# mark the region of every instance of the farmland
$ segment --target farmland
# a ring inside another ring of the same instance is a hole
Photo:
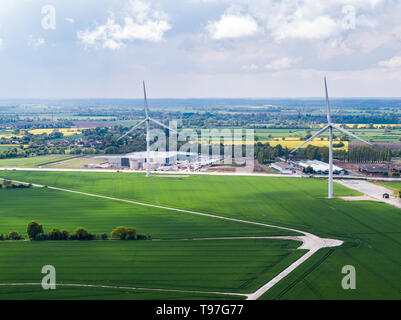
[[[247,292],[255,290],[297,258],[303,254],[302,250],[293,250],[300,245],[293,241],[271,240],[187,240],[193,238],[234,237],[257,236],[290,235],[295,233],[286,231],[170,211],[162,209],[144,207],[41,188],[20,190],[12,189],[0,190],[1,209],[0,234],[15,230],[25,235],[27,221],[36,220],[44,224],[46,231],[55,226],[72,230],[79,225],[83,225],[95,233],[109,232],[117,225],[135,226],[141,233],[152,234],[155,241],[122,242],[118,241],[68,242],[10,242],[0,243],[0,254],[3,259],[0,265],[0,283],[37,283],[41,267],[50,261],[58,269],[58,283],[63,284],[79,283],[84,284],[169,289],[207,291]],[[61,298],[66,294],[73,298],[93,298],[104,299],[128,290],[110,289],[117,293],[98,292],[97,288],[75,288],[75,294],[71,293],[71,288],[62,287],[47,298]],[[10,295],[20,299],[25,297],[42,298],[42,292],[31,288],[22,292],[20,287],[0,286],[0,295]],[[157,292],[152,297],[146,292],[131,292],[128,298],[138,299],[149,298],[182,298],[182,294],[176,293],[168,295]],[[186,298],[222,298],[211,294],[189,294]],[[231,270],[235,263],[235,273]],[[27,258],[31,263],[24,263]]]
[[[81,129],[73,128],[58,128],[54,129],[35,129],[27,131],[31,134],[36,135],[37,135],[45,133],[45,134],[49,134],[53,132],[60,132],[65,136],[69,136],[77,134],[79,134],[83,131]]]
[[[368,128],[362,125],[358,125],[358,128],[353,128],[354,125],[349,125],[348,130],[360,137],[366,140],[371,140],[375,142],[400,142],[401,135],[401,131],[398,127],[390,126],[386,129],[381,127],[384,125],[381,125],[376,128]],[[270,129],[255,129],[255,137],[262,141],[267,140],[265,141],[273,140],[275,138],[302,138],[306,136],[308,130],[311,134],[315,134],[319,129],[315,128],[307,129],[277,129],[274,128]],[[393,128],[390,131],[389,128]]]
[[[20,158],[0,159],[0,167],[5,167],[3,168],[12,167],[17,167],[32,168],[65,160],[74,158],[73,156],[57,155],[49,155],[47,156],[42,156],[32,157]]]
[[[6,243],[1,245],[2,264],[0,262],[0,281],[5,284],[11,280],[18,283],[33,283],[41,279],[40,269],[50,261],[58,269],[58,283],[121,286],[145,288],[191,290],[210,292],[249,292],[255,290],[270,279],[291,261],[302,255],[303,251],[294,251],[298,244],[292,241],[270,240],[242,240],[178,241],[133,241],[129,242],[105,241],[82,242],[78,243],[60,242]],[[30,260],[29,264],[23,263]],[[10,265],[14,266],[10,271]]]
[[[395,191],[397,191],[401,190],[401,181],[389,181],[385,182],[376,182],[379,184],[389,188]]]
[[[89,164],[95,164],[99,165],[103,164],[108,161],[104,159],[99,159],[95,158],[92,156],[86,156],[88,157],[82,156],[84,157],[77,157],[70,159],[62,160],[58,162],[55,162],[44,165],[43,167],[48,168],[52,168],[67,169],[65,168],[76,169],[84,168]]]
[[[226,217],[290,227],[314,233],[319,236],[345,240],[344,245],[338,248],[321,250],[307,262],[269,291],[261,298],[270,299],[354,299],[400,298],[400,288],[401,240],[399,232],[401,225],[400,211],[385,204],[369,201],[347,202],[340,199],[326,200],[327,184],[325,180],[285,178],[217,176],[195,176],[161,179],[157,177],[145,178],[142,174],[62,172],[28,172],[8,171],[0,172],[0,176],[18,180],[59,187],[148,203],[198,211]],[[245,229],[230,228],[229,223],[223,220],[219,225],[217,220],[193,222],[184,219],[193,219],[191,215],[183,214],[173,222],[165,222],[163,214],[157,216],[155,224],[144,218],[158,213],[152,208],[142,214],[135,212],[132,216],[139,214],[138,219],[129,219],[121,213],[121,218],[115,219],[114,213],[121,209],[103,209],[116,204],[106,205],[96,198],[98,205],[86,203],[84,195],[70,195],[76,197],[86,214],[75,208],[69,213],[61,211],[59,217],[52,216],[45,210],[43,214],[38,211],[28,214],[46,225],[73,228],[78,222],[97,232],[110,230],[118,220],[121,224],[134,225],[142,233],[151,233],[155,237],[176,239],[195,234],[200,237],[216,235],[221,236],[232,234],[262,234],[273,230],[257,230],[252,225]],[[346,291],[341,288],[341,268],[345,265],[354,265],[357,271],[358,290]],[[16,215],[11,207],[3,222],[18,226],[22,230],[26,214],[20,209]],[[56,199],[42,202],[52,203],[57,213],[59,197],[68,193],[33,189],[22,192],[50,192]],[[335,184],[336,195],[359,195],[357,193]],[[39,205],[41,197],[23,196],[32,209]],[[279,261],[284,264],[295,257],[288,256]],[[125,204],[126,208],[137,209],[134,205]],[[171,225],[178,226],[170,231],[166,231]],[[33,198],[39,199],[37,204],[31,202]],[[267,240],[266,245],[275,244]],[[97,216],[99,221],[91,222]],[[201,229],[191,229],[195,225]],[[67,201],[71,206],[74,201]],[[20,218],[13,222],[15,216]],[[247,262],[253,263],[253,258]]]
[[[1,211],[0,222],[0,233],[6,234],[13,229],[25,235],[27,223],[33,220],[37,221],[44,225],[45,231],[49,231],[53,227],[65,228],[72,232],[77,226],[83,226],[95,234],[108,233],[119,225],[136,227],[139,233],[150,234],[155,238],[162,239],[174,239],[204,237],[231,236],[251,236],[286,235],[295,233],[285,231],[219,220],[176,212],[172,213],[162,209],[134,206],[104,199],[100,199],[52,190],[35,188],[23,190],[7,189],[0,190]]]

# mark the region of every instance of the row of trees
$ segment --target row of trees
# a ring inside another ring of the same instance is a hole
[[[362,163],[371,162],[390,162],[392,159],[392,153],[391,149],[387,148],[374,148],[370,146],[357,146],[359,147],[354,147],[349,150],[347,154],[347,161],[350,162]]]
[[[262,164],[266,164],[274,162],[277,157],[283,157],[288,158],[290,151],[287,147],[284,148],[280,145],[275,146],[273,147],[268,144],[257,143],[255,146],[255,156],[259,163]]]
[[[362,163],[374,163],[391,162],[393,154],[391,149],[387,148],[376,148],[369,146],[357,146],[359,147],[354,147],[347,151],[345,150],[334,150],[334,158],[345,162]],[[255,157],[261,165],[274,162],[277,157],[281,157],[288,158],[291,150],[286,147],[284,148],[280,145],[273,147],[268,144],[270,143],[263,144],[258,142],[255,146]],[[329,147],[321,147],[309,145],[305,148],[302,148],[297,151],[296,155],[312,160],[319,160],[325,162],[329,161]]]
[[[44,232],[42,225],[34,221],[33,221],[28,224],[27,229],[27,234],[29,239],[33,241],[58,240],[106,240],[109,238],[107,232],[100,235],[96,235],[91,233],[86,229],[82,227],[78,227],[71,235],[68,230],[64,229],[53,228],[47,233]],[[136,229],[132,228],[128,228],[120,226],[114,229],[111,233],[111,239],[130,240],[146,240],[151,239],[151,235],[137,235]],[[24,238],[21,235],[20,239],[13,239],[16,240],[20,240]],[[4,238],[3,240],[10,240]]]
[[[32,188],[32,184],[28,184],[14,183],[10,180],[8,179],[3,179],[2,183],[0,183],[0,189],[19,189],[28,188]]]

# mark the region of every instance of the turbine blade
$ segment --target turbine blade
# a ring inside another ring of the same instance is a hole
[[[171,128],[156,120],[152,118],[148,118],[151,119],[149,120],[160,126],[165,128],[166,129],[175,133],[177,133],[177,131]]]
[[[149,116],[149,112],[148,107],[147,97],[146,90],[145,81],[143,81],[144,98],[144,106],[146,118],[150,117]]]
[[[329,100],[328,90],[327,85],[327,81],[325,76],[324,78],[325,88],[326,100],[326,104],[327,116],[328,124],[332,123],[331,122],[331,116]]]
[[[320,136],[322,134],[327,130],[329,129],[329,125],[327,125],[309,139],[296,148],[291,151],[291,153],[292,153],[303,147],[305,145],[312,141],[316,138]]]
[[[123,135],[117,139],[117,141],[121,140],[123,138],[128,135],[136,129],[146,121],[146,119],[145,119],[141,121],[133,127],[127,132]]]
[[[335,125],[332,125],[332,127],[341,132],[358,140],[360,140],[360,141],[369,145],[372,145],[372,143],[366,141],[350,132],[349,131]]]

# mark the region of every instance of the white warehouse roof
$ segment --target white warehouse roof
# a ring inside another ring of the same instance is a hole
[[[324,172],[329,171],[329,164],[326,163],[321,161],[315,160],[305,160],[307,161],[302,161],[298,162],[298,165],[304,168],[311,167],[312,167],[314,171],[319,172]],[[336,172],[344,171],[344,169],[340,167],[333,165],[333,171],[338,171]]]

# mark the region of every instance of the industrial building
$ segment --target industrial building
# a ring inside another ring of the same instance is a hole
[[[282,174],[294,174],[296,173],[296,169],[291,165],[287,163],[283,162],[278,162],[270,165],[270,167]]]
[[[303,160],[305,161],[294,162],[295,165],[300,168],[303,169],[310,167],[313,169],[316,174],[321,174],[328,175],[329,173],[329,164],[326,163],[321,161],[315,160]],[[342,168],[335,165],[333,165],[333,173],[337,175],[347,175],[348,171]]]
[[[171,166],[175,166],[181,164],[187,165],[202,162],[199,155],[197,153],[168,151],[168,152],[151,151],[149,155],[149,162],[152,170],[156,170]],[[147,156],[147,152],[135,152],[124,155],[110,156],[102,156],[96,158],[106,158],[112,168],[130,168],[134,170],[140,170],[145,168],[146,160]]]

